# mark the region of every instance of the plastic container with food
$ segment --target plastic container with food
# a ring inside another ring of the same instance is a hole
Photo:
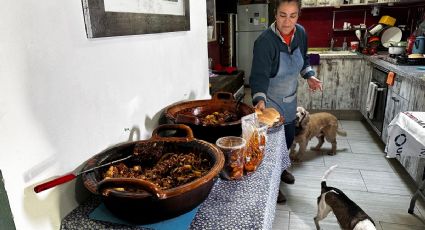
[[[229,180],[234,180],[241,179],[243,175],[244,169],[244,150],[246,145],[246,141],[243,138],[234,136],[226,136],[220,138],[216,141],[216,145],[221,149],[224,155],[225,159],[224,166],[220,174],[222,178]]]

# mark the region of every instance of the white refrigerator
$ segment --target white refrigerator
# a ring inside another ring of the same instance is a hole
[[[237,8],[236,40],[236,62],[238,69],[245,71],[245,85],[249,85],[249,80],[251,69],[253,53],[253,49],[254,43],[257,38],[262,32],[268,28],[269,22],[268,4],[251,4],[247,5],[238,5]]]

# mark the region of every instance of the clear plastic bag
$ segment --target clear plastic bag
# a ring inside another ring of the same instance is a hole
[[[258,121],[257,114],[254,113],[241,118],[242,124],[242,136],[246,141],[246,146],[244,154],[244,169],[246,173],[250,173],[255,171],[261,163],[264,156],[266,143],[267,131],[268,125],[262,125],[261,127]]]

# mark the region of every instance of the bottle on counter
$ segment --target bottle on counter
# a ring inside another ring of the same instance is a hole
[[[344,37],[344,40],[342,46],[342,50],[344,51],[348,50],[348,45],[346,39],[346,37]]]
[[[407,38],[407,42],[406,53],[408,54],[412,54],[413,47],[416,39],[416,36],[413,34],[412,34]]]

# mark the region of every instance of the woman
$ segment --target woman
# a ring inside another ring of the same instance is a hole
[[[307,55],[307,36],[303,27],[296,23],[300,14],[301,0],[276,0],[275,15],[276,21],[256,39],[254,46],[250,83],[253,101],[256,108],[262,110],[266,107],[273,107],[279,111],[285,118],[285,130],[286,144],[288,148],[291,146],[295,135],[295,122],[297,102],[296,96],[298,84],[298,79],[299,75],[307,80],[310,90],[314,91],[318,90],[322,90],[321,81],[314,77],[315,73],[309,63],[309,59]],[[289,183],[294,183],[294,178],[289,172],[284,171],[281,177],[282,181]],[[279,192],[278,202],[282,202],[287,199]]]

